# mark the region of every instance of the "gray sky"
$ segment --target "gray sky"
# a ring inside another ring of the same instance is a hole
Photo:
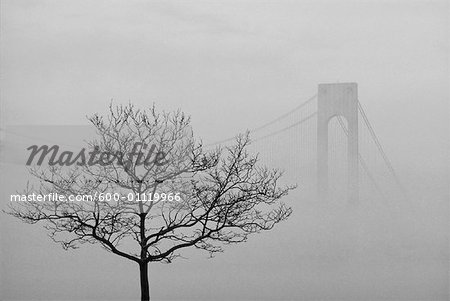
[[[104,110],[111,99],[121,103],[130,100],[140,106],[155,102],[166,109],[180,108],[192,115],[197,133],[207,141],[213,141],[255,126],[283,113],[316,92],[318,83],[355,81],[359,83],[359,95],[380,135],[389,147],[401,137],[406,147],[415,149],[419,157],[429,153],[427,149],[421,150],[424,140],[431,149],[441,148],[447,128],[448,98],[448,8],[445,1],[226,1],[163,1],[2,1],[2,99],[6,124],[79,124],[85,122],[84,115]],[[405,150],[401,148],[397,157],[405,156]]]
[[[192,116],[195,133],[207,142],[217,141],[268,121],[298,105],[317,91],[317,84],[331,82],[358,82],[359,98],[394,164],[408,176],[433,173],[442,188],[448,178],[449,98],[449,10],[447,1],[82,1],[22,1],[2,0],[1,5],[1,117],[3,126],[29,124],[86,125],[85,115],[105,111],[112,98],[117,104],[130,101],[141,107],[154,103],[166,110],[180,108]],[[289,240],[276,240],[277,234],[262,234],[244,246],[231,248],[211,262],[193,254],[195,260],[155,267],[156,272],[150,272],[151,286],[158,298],[178,299],[187,294],[192,298],[199,296],[209,300],[222,295],[248,298],[265,296],[269,299],[304,295],[329,297],[340,293],[341,281],[350,285],[349,294],[357,299],[369,290],[376,274],[403,277],[410,267],[401,263],[394,272],[373,259],[373,275],[365,276],[361,265],[347,269],[334,262],[331,269],[325,262],[313,260],[314,254],[327,249],[327,245],[319,245],[304,254],[309,260],[301,261],[295,252],[261,265],[267,254],[280,254],[290,247]],[[93,247],[67,253],[50,243],[41,229],[24,225],[2,216],[2,281],[5,298],[44,299],[50,294],[56,299],[62,298],[68,285],[73,293],[64,298],[79,299],[89,296],[95,299],[136,298],[137,267]],[[445,280],[442,264],[430,260],[430,265],[419,260],[417,266],[424,265],[423,269],[401,283],[405,289],[415,288],[419,297],[440,296]],[[7,196],[24,185],[24,170],[2,166],[2,189]],[[317,226],[313,220],[323,215],[310,211],[297,226],[308,230]],[[317,243],[313,235],[298,234],[306,240],[297,244],[298,248]],[[424,238],[435,229],[442,230],[442,224],[437,222],[419,234]],[[433,236],[431,245],[436,244],[444,251],[442,236]],[[402,286],[383,293],[402,296]],[[320,295],[322,279],[329,285],[328,292]],[[373,290],[393,282],[385,277]],[[326,241],[333,241],[333,235],[319,230]],[[442,207],[427,207],[431,216]],[[266,239],[275,239],[275,243],[267,243]],[[389,240],[380,234],[379,240]]]

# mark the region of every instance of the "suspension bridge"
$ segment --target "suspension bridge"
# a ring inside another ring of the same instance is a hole
[[[303,193],[321,200],[347,200],[351,203],[370,198],[385,199],[400,198],[407,199],[407,194],[368,117],[358,97],[357,83],[335,83],[333,84],[319,84],[317,93],[283,114],[248,131],[252,140],[250,151],[258,153],[260,159],[265,165],[283,170],[287,181],[299,184]],[[232,144],[235,140],[236,135],[204,146],[208,149]],[[45,141],[43,139],[13,132],[8,133],[26,139]],[[17,149],[9,152],[17,155]]]
[[[400,198],[407,199],[407,194],[366,113],[358,98],[357,83],[335,83],[333,84],[319,84],[318,93],[307,99],[287,112],[267,122],[248,131],[252,139],[251,150],[258,153],[261,161],[267,165],[282,169],[289,180],[293,180],[300,185],[306,194],[315,194],[317,199],[324,200],[346,200],[350,202],[357,202],[364,199],[385,199]],[[209,148],[228,145],[234,142],[235,136],[205,145]]]

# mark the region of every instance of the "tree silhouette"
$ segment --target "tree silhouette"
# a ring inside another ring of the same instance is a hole
[[[31,168],[30,172],[38,181],[36,188],[26,187],[24,194],[34,193],[44,195],[56,193],[67,198],[71,195],[93,196],[87,201],[66,201],[12,202],[8,213],[30,224],[42,222],[54,241],[62,244],[65,249],[76,248],[85,243],[98,243],[106,250],[138,264],[140,271],[141,300],[149,300],[148,263],[153,262],[172,262],[183,248],[193,247],[207,251],[211,255],[222,250],[223,245],[245,241],[249,234],[271,229],[279,222],[288,218],[292,210],[280,201],[294,186],[278,187],[277,183],[281,175],[280,171],[259,166],[257,156],[249,154],[246,149],[250,142],[248,135],[237,136],[234,146],[205,151],[201,144],[195,142],[190,129],[190,119],[179,111],[157,113],[154,107],[147,111],[138,109],[131,105],[124,106],[110,106],[109,114],[103,117],[96,114],[89,118],[98,135],[97,139],[87,143],[91,154],[99,155],[98,161],[75,163],[70,166],[61,160],[48,166]],[[145,150],[151,150],[154,159],[144,160]]]

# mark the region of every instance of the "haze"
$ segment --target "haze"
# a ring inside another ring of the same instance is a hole
[[[300,187],[285,200],[295,208],[292,217],[271,232],[254,236],[245,244],[226,247],[225,252],[212,259],[194,250],[184,253],[188,260],[181,259],[170,265],[150,265],[151,296],[158,300],[449,300],[449,171],[448,167],[449,127],[448,118],[449,32],[448,1],[97,1],[20,1],[4,0],[1,4],[1,130],[25,125],[86,126],[86,115],[106,112],[111,101],[145,107],[154,103],[164,110],[180,109],[191,115],[195,136],[208,143],[228,138],[278,117],[317,93],[318,83],[357,82],[360,100],[410,195],[409,203],[392,199],[386,205],[375,197],[356,209],[347,207],[344,202],[322,206],[302,192],[302,178],[295,177],[295,160],[284,157],[271,163],[287,170],[285,181],[299,183]],[[4,214],[1,218],[1,300],[136,300],[139,296],[137,265],[102,251],[99,246],[82,246],[79,250],[66,252],[48,238],[43,227],[26,225]],[[2,160],[1,169],[2,210],[8,204],[10,194],[25,187],[28,176],[26,167]],[[277,141],[277,149],[290,149],[292,135]],[[79,138],[67,134],[68,143]]]

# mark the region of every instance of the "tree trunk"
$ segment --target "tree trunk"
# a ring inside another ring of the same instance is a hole
[[[140,266],[140,276],[141,296],[141,301],[149,301],[150,299],[149,285],[148,274],[148,263],[142,263],[138,266]]]

